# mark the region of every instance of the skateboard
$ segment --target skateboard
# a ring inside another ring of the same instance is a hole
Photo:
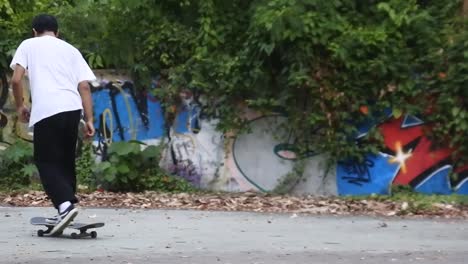
[[[71,233],[71,238],[75,239],[80,238],[86,237],[90,237],[94,239],[97,238],[97,232],[95,231],[87,232],[88,229],[93,229],[103,227],[105,223],[81,223],[75,222],[65,227],[68,228],[74,229],[79,231],[79,233],[75,232]],[[47,230],[39,229],[36,234],[40,237],[47,236],[60,236],[63,232],[52,235],[50,233],[55,225],[47,222],[45,217],[34,217],[29,221],[33,225],[41,225],[47,227]]]

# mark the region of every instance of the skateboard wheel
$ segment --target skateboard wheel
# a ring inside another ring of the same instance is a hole
[[[93,231],[89,234],[91,234],[91,238],[95,239],[96,237],[97,239],[97,232],[95,231]]]
[[[44,231],[42,230],[38,230],[37,233],[38,237],[43,237],[44,235]]]
[[[76,239],[78,238],[78,234],[76,233],[71,233],[71,238]]]

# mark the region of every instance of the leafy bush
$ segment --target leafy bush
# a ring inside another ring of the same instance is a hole
[[[0,34],[2,37],[0,40],[0,74],[9,71],[9,67],[8,66],[11,61],[11,57],[14,53],[14,51],[21,41],[27,38],[31,37],[31,23],[34,16],[40,13],[45,13],[60,14],[64,9],[64,7],[69,7],[72,1],[68,0],[0,0]]]
[[[450,37],[448,41],[443,45],[441,50],[433,55],[433,64],[432,77],[427,83],[426,95],[427,101],[431,102],[430,107],[426,106],[427,112],[427,121],[431,126],[429,131],[431,138],[441,146],[449,147],[454,149],[455,160],[466,164],[468,160],[468,141],[466,136],[468,131],[468,38],[467,23],[459,27],[454,27],[447,32]]]
[[[184,192],[191,191],[193,188],[189,183],[182,179],[175,176],[168,175],[158,166],[161,156],[162,146],[149,146],[142,150],[143,143],[133,141],[128,142],[116,142],[111,145],[108,150],[108,160],[100,163],[96,165],[95,171],[98,181],[102,181],[105,188],[114,191],[129,191],[140,192],[145,190],[149,190],[173,192]]]
[[[457,157],[468,157],[468,142],[464,135],[468,134],[466,95],[466,25],[457,22],[462,5],[462,0],[242,0],[223,1],[165,0],[160,1],[148,0],[132,1],[120,0],[68,1],[9,1],[1,0],[0,5],[0,34],[10,37],[0,41],[0,61],[7,62],[12,50],[29,32],[27,25],[34,13],[43,10],[56,14],[60,19],[65,39],[78,46],[93,67],[123,68],[132,70],[138,89],[147,89],[151,76],[160,75],[160,88],[155,91],[167,108],[177,105],[180,91],[186,88],[204,97],[204,114],[220,119],[219,129],[227,131],[241,127],[246,123],[243,109],[247,106],[260,111],[280,112],[287,115],[297,145],[302,146],[304,151],[326,152],[331,159],[360,159],[362,154],[381,150],[382,138],[378,130],[373,130],[358,144],[353,144],[358,124],[368,121],[370,112],[377,119],[385,118],[384,109],[393,108],[393,117],[400,117],[403,113],[421,116],[433,105],[432,113],[422,117],[433,127],[432,136],[436,141],[460,148]],[[77,24],[77,19],[86,17]]]
[[[422,115],[437,98],[437,107],[427,120],[434,124],[441,124],[445,132],[433,134],[437,140],[456,146],[468,146],[464,136],[468,131],[464,124],[466,105],[462,104],[464,83],[463,64],[456,64],[465,58],[459,33],[467,29],[454,22],[459,18],[462,1],[395,0],[381,1],[335,0],[331,1],[309,0],[252,0],[214,1],[169,0],[161,1],[144,0],[130,3],[123,0],[101,1],[103,13],[108,17],[104,31],[113,33],[110,41],[92,51],[101,54],[108,67],[116,66],[133,69],[141,88],[147,87],[148,78],[153,72],[161,75],[161,87],[156,92],[166,107],[176,105],[181,90],[188,89],[205,98],[204,114],[219,118],[219,128],[224,131],[242,127],[246,120],[239,108],[247,106],[260,111],[271,111],[285,113],[290,121],[296,144],[306,151],[311,148],[316,152],[328,152],[331,159],[360,159],[364,153],[376,152],[381,148],[382,138],[378,130],[373,130],[361,140],[363,144],[353,144],[358,124],[368,121],[369,115],[362,113],[364,109],[378,120],[385,118],[384,109],[393,108],[393,116],[398,118],[403,114]],[[458,81],[447,80],[435,90],[443,89],[436,97],[428,98],[428,88],[435,88],[439,65],[446,65],[444,72]],[[459,156],[468,156],[467,148],[461,148]],[[129,56],[113,56],[117,50],[130,51],[121,53]],[[458,100],[455,107],[448,107],[453,100]],[[310,137],[318,131],[320,136]]]
[[[94,159],[93,146],[90,142],[85,142],[81,146],[76,162],[76,167],[77,181],[79,185],[86,186],[88,190],[95,190],[97,186],[96,178],[93,172],[93,168],[95,163]]]
[[[17,189],[31,185],[31,178],[35,175],[37,175],[37,170],[33,162],[33,153],[32,146],[30,143],[19,141],[8,147],[6,150],[0,152],[0,188],[5,189]]]

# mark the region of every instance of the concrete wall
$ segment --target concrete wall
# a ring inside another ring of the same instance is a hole
[[[140,140],[151,144],[168,143],[160,166],[188,180],[200,188],[229,191],[271,191],[278,187],[286,175],[293,175],[286,188],[290,193],[319,195],[388,194],[393,184],[409,184],[419,192],[445,194],[468,194],[468,166],[453,167],[449,149],[431,151],[431,143],[422,133],[424,122],[419,118],[412,116],[403,116],[397,119],[390,117],[384,120],[371,120],[360,127],[361,136],[365,135],[370,127],[377,126],[384,135],[386,147],[377,156],[369,155],[363,164],[345,161],[327,166],[325,154],[314,152],[313,146],[306,146],[310,153],[305,157],[296,157],[293,132],[288,126],[285,117],[273,114],[264,116],[247,111],[246,115],[249,119],[249,133],[233,135],[224,135],[216,130],[217,120],[209,120],[203,117],[202,104],[188,92],[181,94],[182,102],[175,110],[177,114],[174,123],[169,127],[159,100],[150,95],[136,91],[126,75],[115,72],[96,71],[99,80],[93,84],[93,96],[97,134],[94,140],[97,158],[102,155],[106,145],[116,141]],[[0,106],[0,150],[19,137],[25,140],[32,140],[32,134],[24,124],[15,122],[11,91],[9,99]],[[302,175],[291,174],[298,165],[304,166]],[[454,169],[459,175],[457,180],[449,179],[449,173]],[[0,88],[0,100],[2,94],[8,91],[3,84]],[[151,85],[153,89],[159,89],[157,79]],[[319,132],[310,137],[319,137]]]

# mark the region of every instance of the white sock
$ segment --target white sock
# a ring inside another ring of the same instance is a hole
[[[66,201],[59,205],[59,211],[60,213],[66,210],[71,204],[71,202],[70,201]]]

